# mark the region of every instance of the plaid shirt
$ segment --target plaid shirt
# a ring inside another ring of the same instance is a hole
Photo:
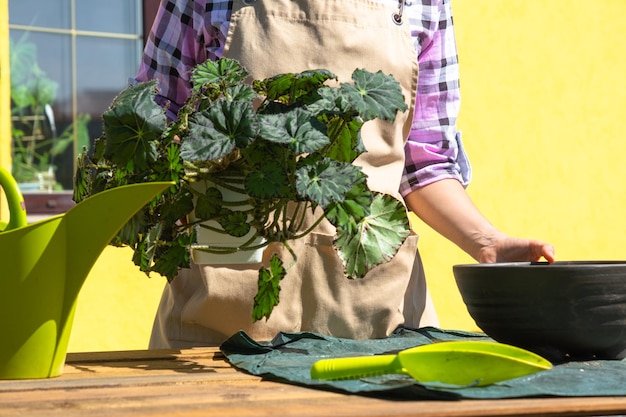
[[[404,14],[408,18],[419,64],[419,78],[414,120],[405,150],[406,157],[405,168],[400,191],[404,195],[415,189],[445,178],[454,178],[466,186],[471,179],[471,168],[461,144],[461,137],[456,128],[456,120],[460,104],[458,61],[450,0],[406,0]],[[136,80],[143,81],[157,78],[159,82],[161,95],[158,99],[161,104],[170,103],[170,117],[174,118],[179,107],[190,94],[190,71],[195,65],[210,59],[216,60],[222,56],[230,19],[232,0],[163,0],[161,4],[146,46]]]

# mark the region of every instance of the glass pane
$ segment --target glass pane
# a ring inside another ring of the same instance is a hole
[[[109,0],[105,1],[83,0],[76,0],[76,8],[77,30],[119,33],[138,35],[142,32],[141,4],[141,0]]]
[[[50,164],[61,169],[62,161],[68,158],[73,159],[72,140],[66,140],[67,147],[63,149],[51,147],[62,140],[64,127],[72,121],[72,100],[71,45],[69,36],[15,30],[11,30],[11,63],[12,125],[14,132],[12,140],[14,176],[21,182],[30,182],[38,171],[47,171]],[[71,188],[71,181],[63,186]]]
[[[109,106],[113,98],[124,88],[128,85],[128,79],[134,76],[138,68],[142,46],[140,40],[131,40],[104,38],[79,37],[77,41],[77,70],[78,76],[77,83],[80,111],[90,113],[97,118]]]
[[[88,134],[80,136],[86,145],[101,134],[101,116],[115,96],[127,85],[128,79],[136,74],[142,50],[142,0],[108,0],[100,3],[90,0],[9,0],[10,25],[31,25],[39,28],[72,29],[72,7],[76,13],[75,29],[89,31],[111,33],[111,38],[81,36],[71,32],[60,34],[11,29],[12,50],[21,53],[14,61],[23,67],[14,71],[12,79],[18,85],[37,89],[32,85],[39,83],[48,96],[47,102],[52,116],[42,116],[43,110],[35,110],[23,103],[32,98],[26,90],[21,91],[22,106],[13,103],[12,111],[24,113],[38,113],[39,124],[33,129],[44,137],[37,140],[58,143],[70,134],[72,141],[62,141],[70,145],[52,155],[49,148],[42,148],[47,164],[52,163],[58,183],[65,189],[71,189],[76,152],[82,148],[83,142],[76,142],[76,133],[87,123]],[[136,40],[118,39],[116,34],[137,36]],[[73,62],[73,35],[76,40],[76,69]]]
[[[140,40],[131,40],[91,37],[79,37],[77,41],[77,93],[79,120],[81,115],[87,115],[91,118],[87,125],[89,132],[90,144],[102,134],[102,123],[101,115],[110,105],[112,101],[128,84],[128,79],[136,74],[140,60],[143,45]],[[78,150],[82,149],[82,145],[78,144]]]
[[[54,109],[55,119],[60,120],[67,119],[71,120],[72,114],[71,108],[72,96],[71,40],[69,36],[45,33],[26,33],[24,31],[10,30],[11,39],[12,93],[17,86],[25,87],[34,94],[38,85],[44,89],[46,83],[51,86],[45,90],[50,92],[49,100],[44,98],[42,100],[50,103]]]
[[[71,25],[71,15],[70,0],[9,0],[9,19],[11,24],[56,28],[59,29],[69,29]]]

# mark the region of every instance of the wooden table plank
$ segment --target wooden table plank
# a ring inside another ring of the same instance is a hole
[[[336,417],[373,416],[459,416],[556,416],[560,415],[581,416],[626,414],[626,397],[558,398],[501,400],[421,401],[396,400],[357,395],[350,395],[273,382],[240,372],[230,366],[216,348],[176,351],[142,351],[69,354],[64,375],[58,378],[38,380],[0,381],[0,416],[33,415],[45,417],[112,416],[144,417],[245,416],[332,416]]]

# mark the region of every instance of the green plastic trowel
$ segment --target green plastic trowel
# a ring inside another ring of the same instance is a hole
[[[406,349],[396,354],[390,354],[328,359],[323,359],[314,363],[311,369],[311,378],[329,380],[354,379],[387,374],[404,374],[409,375],[420,383],[437,383],[462,386],[485,386],[498,382],[528,375],[553,368],[552,364],[542,357],[524,349],[505,344],[486,341],[444,341]]]

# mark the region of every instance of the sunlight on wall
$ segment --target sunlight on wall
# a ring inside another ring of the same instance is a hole
[[[143,349],[147,348],[150,333],[156,310],[166,279],[157,275],[148,279],[132,262],[132,250],[128,248],[109,247],[103,252],[87,278],[79,296],[75,319],[68,348],[69,352]]]
[[[621,0],[599,0],[592,2],[580,0],[453,0],[461,69],[462,106],[459,124],[474,170],[474,179],[468,190],[479,207],[492,222],[504,231],[514,235],[538,238],[554,243],[559,260],[625,259],[626,222],[622,215],[626,199],[626,187],[620,182],[626,171],[623,162],[626,144],[621,136],[623,112],[626,107],[626,38],[621,19],[626,13],[626,3]],[[155,310],[164,281],[161,277],[148,278],[138,272],[130,260],[130,250],[108,248],[94,268],[81,294],[69,351],[145,348]],[[451,265],[474,262],[468,256],[424,225],[416,221],[416,229],[420,234],[420,249],[433,296],[443,328],[477,330],[467,312],[456,289]]]

